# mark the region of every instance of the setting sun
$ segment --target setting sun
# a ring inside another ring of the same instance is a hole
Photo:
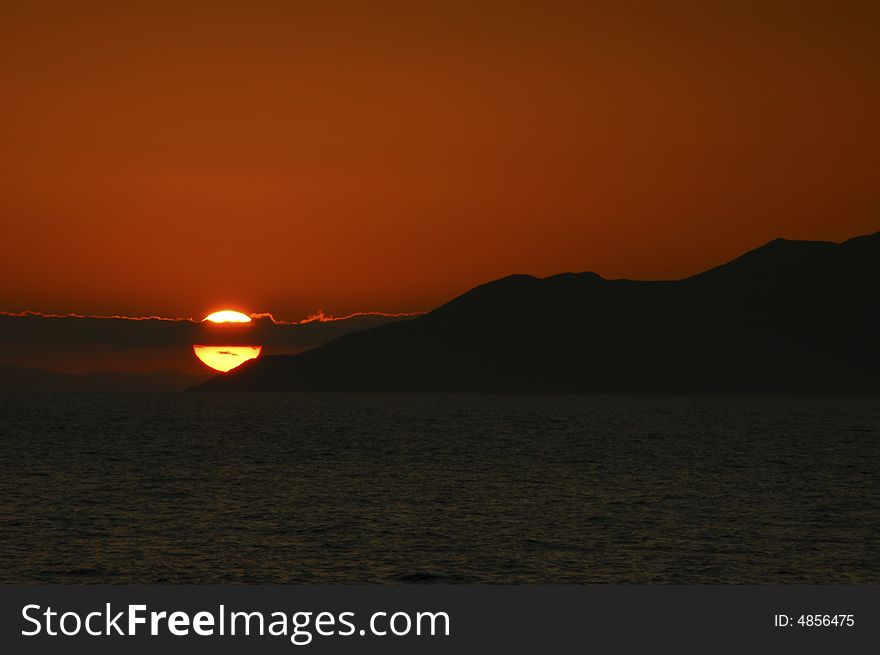
[[[245,362],[256,358],[261,354],[262,346],[248,344],[249,339],[245,340],[243,345],[239,340],[243,334],[240,329],[251,331],[252,318],[246,314],[238,311],[227,309],[213,312],[203,319],[202,324],[218,324],[208,329],[213,335],[208,341],[219,341],[221,345],[207,344],[193,344],[193,351],[198,359],[207,366],[217,371],[227,372],[239,366]],[[239,345],[225,345],[231,342]]]
[[[221,372],[227,372],[237,367],[246,361],[257,358],[261,351],[261,346],[226,346],[194,345],[193,350],[198,358],[209,367]]]
[[[215,323],[247,323],[251,322],[251,318],[247,314],[232,310],[221,310],[210,314],[202,320]]]

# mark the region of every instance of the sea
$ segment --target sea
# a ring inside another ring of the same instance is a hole
[[[408,394],[8,393],[0,395],[0,583],[285,583],[406,584],[769,583],[880,583],[880,398],[705,396],[613,396],[570,394]]]

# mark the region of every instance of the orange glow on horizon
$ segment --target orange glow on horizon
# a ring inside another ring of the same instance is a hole
[[[266,308],[292,323],[323,306],[326,320],[376,308],[402,314],[435,308],[480,284],[516,273],[545,277],[566,271],[593,271],[609,279],[669,280],[696,274],[778,237],[837,241],[878,231],[880,72],[877,3],[799,3],[796,13],[776,3],[632,1],[625,12],[610,2],[388,2],[150,3],[145,11],[125,2],[49,3],[4,3],[0,16],[0,54],[4,92],[16,101],[0,103],[0,170],[4,249],[0,271],[0,309],[100,315],[184,317],[206,329],[257,327]],[[206,313],[238,307],[252,322],[201,323]]]
[[[262,346],[227,346],[193,345],[194,353],[204,364],[213,369],[222,372],[227,372],[250,360],[257,358],[261,352]]]

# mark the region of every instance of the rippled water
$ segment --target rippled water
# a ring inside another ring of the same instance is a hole
[[[291,394],[287,395],[0,394],[0,582],[241,583],[479,582],[502,583],[672,582],[880,582],[880,399],[625,397],[566,395]]]

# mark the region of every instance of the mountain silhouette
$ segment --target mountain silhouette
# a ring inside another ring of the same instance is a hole
[[[266,356],[196,387],[201,390],[516,391],[803,393],[880,393],[880,232],[840,243],[778,239],[709,271],[678,281],[607,280],[594,273],[566,273],[542,279],[516,274],[478,287],[423,316],[346,335],[301,354]]]

